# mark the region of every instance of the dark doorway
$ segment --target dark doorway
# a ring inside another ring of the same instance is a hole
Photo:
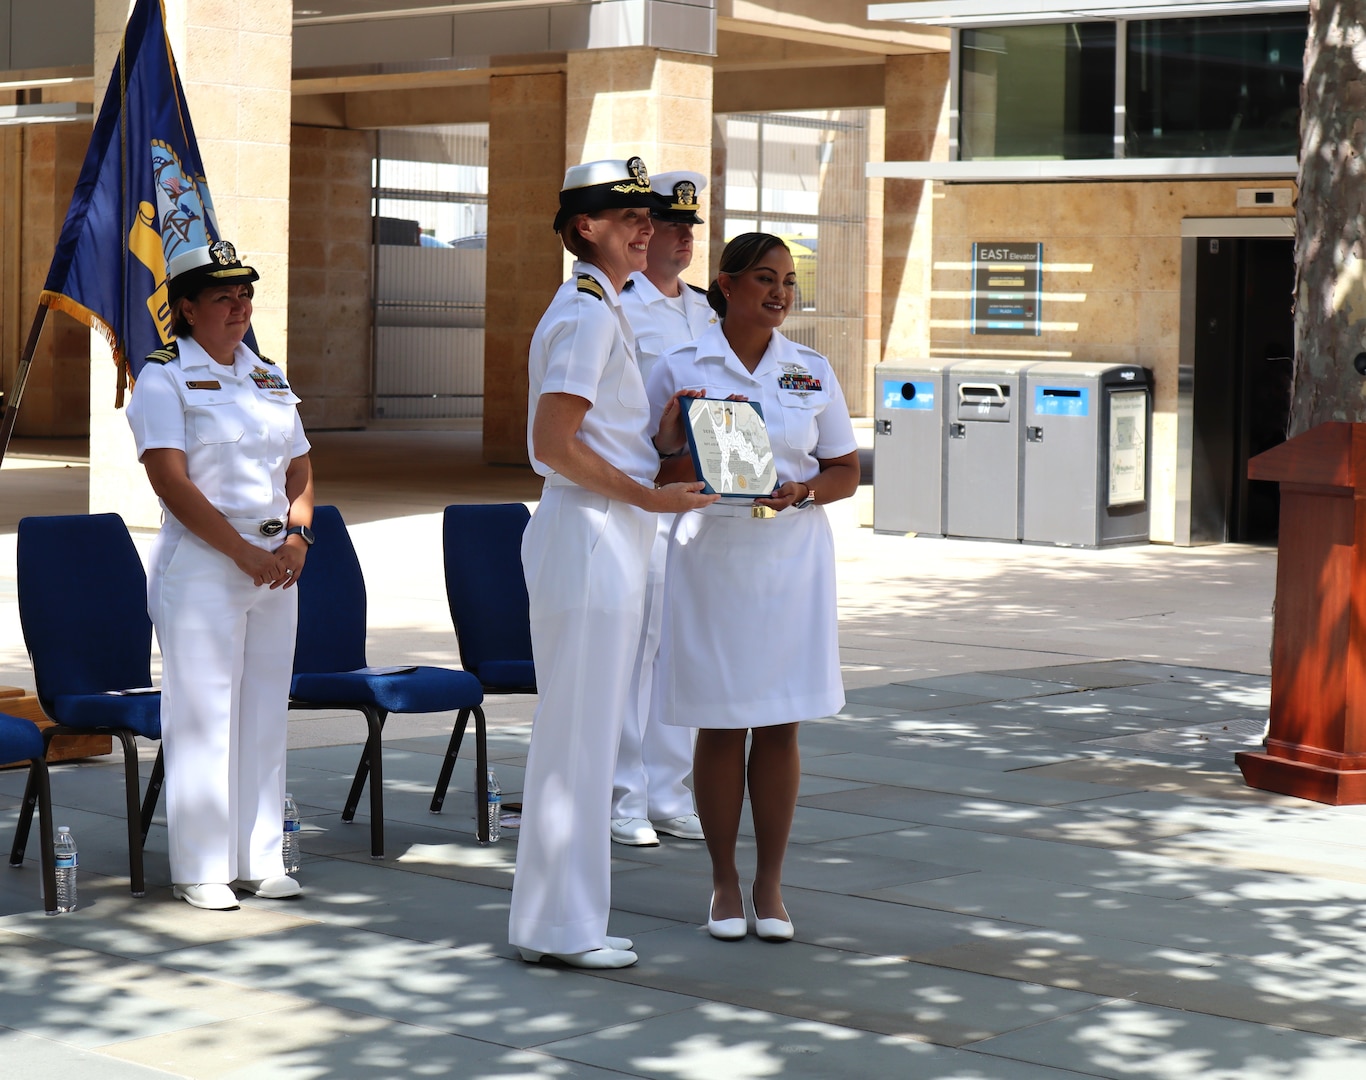
[[[1259,543],[1276,542],[1280,498],[1277,484],[1247,480],[1248,459],[1284,441],[1288,423],[1293,349],[1293,304],[1294,270],[1293,240],[1286,238],[1202,238],[1198,240],[1196,271],[1193,452],[1191,502],[1192,532],[1207,538]]]

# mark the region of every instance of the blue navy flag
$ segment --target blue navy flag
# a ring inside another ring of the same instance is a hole
[[[167,35],[162,0],[137,0],[126,27],[123,41],[39,303],[67,313],[103,334],[110,343],[119,369],[117,407],[122,405],[126,376],[136,377],[147,355],[172,341],[165,275],[166,264],[177,252],[221,240],[195,135]]]

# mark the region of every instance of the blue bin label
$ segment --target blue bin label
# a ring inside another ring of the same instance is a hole
[[[1035,390],[1033,407],[1035,416],[1088,417],[1090,403],[1089,388],[1081,387],[1059,387],[1037,386]]]
[[[893,379],[884,379],[882,391],[883,408],[889,409],[930,410],[935,409],[935,383],[928,381],[917,381]]]

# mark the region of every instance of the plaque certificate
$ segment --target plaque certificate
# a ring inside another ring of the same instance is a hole
[[[776,466],[761,408],[756,402],[684,397],[681,401],[689,445],[697,477],[705,483],[704,492],[728,498],[751,500],[771,494],[777,486]]]

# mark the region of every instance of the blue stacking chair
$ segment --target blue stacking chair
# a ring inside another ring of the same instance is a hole
[[[417,666],[390,673],[367,671],[365,652],[367,601],[362,570],[343,520],[335,506],[315,507],[312,529],[316,537],[299,582],[299,627],[295,653],[290,708],[310,710],[354,710],[363,713],[368,727],[367,739],[342,816],[344,821],[351,821],[368,778],[370,787],[371,853],[376,859],[383,856],[382,728],[389,713],[426,713],[458,710],[450,754],[457,752],[471,713],[476,727],[476,783],[478,807],[484,807],[487,796],[487,748],[482,686],[477,678],[468,672],[441,667]],[[487,816],[476,812],[479,839],[487,840]]]
[[[151,622],[148,614],[145,570],[123,520],[116,514],[26,517],[19,522],[17,542],[17,579],[20,620],[34,672],[39,703],[53,725],[42,731],[45,747],[55,738],[71,735],[108,734],[118,739],[123,749],[131,892],[135,897],[145,894],[142,851],[162,784],[164,765],[160,749],[140,808],[136,736],[160,741],[160,692],[143,692],[151,686]],[[21,811],[12,859],[23,856],[37,793],[32,773]]]
[[[32,721],[0,713],[0,764],[9,765],[27,761],[29,765],[28,787],[34,792],[40,818],[40,866],[43,882],[44,907],[48,915],[56,914],[57,898],[54,858],[54,843],[52,813],[48,773],[45,758],[46,746],[39,728]],[[11,854],[10,866],[21,867],[24,859],[23,850],[17,843]]]
[[[477,677],[486,693],[536,693],[536,684],[529,625],[529,603],[520,553],[522,537],[531,515],[524,503],[447,506],[443,518],[444,574],[448,601],[463,668]],[[429,808],[440,813],[460,742],[454,734]]]

